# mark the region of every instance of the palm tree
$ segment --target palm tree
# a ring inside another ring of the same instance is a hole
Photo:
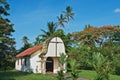
[[[27,36],[23,36],[22,40],[23,44],[23,48],[22,46],[19,50],[19,52],[21,52],[33,46],[32,45],[32,44],[27,41],[29,40]]]
[[[57,26],[56,28],[56,23],[52,22],[48,22],[47,24],[48,28],[48,31],[46,31],[42,29],[40,30],[44,33],[39,35],[38,36],[42,37],[42,41],[44,41],[49,38],[54,36],[55,31],[56,33]]]
[[[64,11],[65,15],[64,15],[66,18],[68,23],[68,27],[69,25],[69,23],[72,18],[73,20],[73,16],[76,14],[72,12],[72,8],[69,6],[67,6],[66,9],[65,13]],[[68,29],[69,32],[69,27]]]
[[[62,14],[59,14],[61,15],[57,17],[58,21],[58,25],[61,27],[64,27],[64,24],[67,23],[66,17]]]
[[[52,22],[48,22],[47,27],[48,25],[48,32],[50,36],[54,34],[56,30],[57,26],[56,28],[56,23]]]
[[[27,36],[23,36],[22,41],[24,45],[28,44],[28,40],[29,40]]]
[[[66,62],[66,55],[64,53],[60,53],[60,58],[59,56],[58,60],[60,64],[60,71],[58,71],[58,77],[57,75],[58,80],[65,80],[64,76],[64,72],[62,72],[66,69],[64,69],[64,65]]]
[[[66,7],[65,17],[66,17],[68,22],[71,21],[69,20],[74,18],[72,17],[76,14],[72,12],[72,8],[69,6]]]
[[[110,67],[111,63],[108,59],[108,57],[104,57],[101,53],[97,52],[96,54],[94,51],[92,58],[93,58],[92,61],[88,62],[89,64],[93,66],[96,72],[97,76],[96,75],[95,80],[111,80],[109,79],[109,75],[111,68]]]
[[[78,72],[78,68],[80,64],[78,64],[76,60],[71,58],[71,60],[70,58],[68,62],[69,62],[71,72],[72,80],[77,80],[79,71]]]
[[[34,45],[38,45],[42,43],[42,41],[40,37],[39,38],[39,34],[35,39]]]
[[[61,66],[60,66],[62,71],[64,71],[64,65],[66,62],[66,55],[63,53],[61,53],[59,58],[58,59],[59,62]]]

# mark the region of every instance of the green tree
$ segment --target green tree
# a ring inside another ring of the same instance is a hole
[[[41,36],[37,36],[35,39],[34,45],[38,45],[42,43],[42,39],[39,37]]]
[[[91,62],[89,62],[94,68],[97,74],[97,77],[96,75],[95,80],[110,80],[109,76],[110,70],[110,66],[111,62],[109,61],[107,57],[105,57],[100,53],[94,53],[92,57],[92,58]]]
[[[63,71],[66,69],[64,69],[64,65],[66,62],[66,55],[63,53],[61,53],[59,58],[58,59],[58,60],[60,64],[62,72]]]
[[[64,11],[64,14],[60,14],[60,16],[57,16],[58,21],[58,25],[61,27],[65,27],[65,23],[68,23],[72,18],[73,20],[73,16],[76,15],[72,12],[72,8],[69,6],[67,6],[66,9],[66,11]]]
[[[64,27],[65,25],[65,23],[67,23],[66,17],[62,14],[59,14],[61,15],[57,17],[58,21],[58,25],[61,27]]]
[[[64,16],[66,20],[65,19],[66,22],[64,23],[68,23],[68,27],[69,26],[71,18],[72,19],[74,18],[72,17],[76,14],[74,13],[73,12],[73,11],[71,7],[69,6],[67,6],[65,11],[63,12],[64,14]],[[68,30],[69,32],[69,27]]]
[[[114,42],[107,42],[104,44],[105,45],[101,47],[103,48],[99,48],[99,52],[105,56],[108,56],[108,59],[113,62],[111,65],[112,71],[111,69],[111,73],[115,74],[120,75],[120,62],[119,64],[120,58],[119,59],[120,55],[120,52],[119,54],[120,50],[120,45],[118,43]]]
[[[71,21],[69,20],[74,18],[72,17],[76,14],[72,12],[72,8],[69,6],[66,7],[65,17],[66,17],[68,22]]]
[[[69,58],[69,62],[70,68],[69,69],[71,72],[72,80],[77,80],[79,71],[78,70],[79,65],[80,66],[79,62],[78,64],[76,60],[71,58],[70,60]]]
[[[26,45],[28,44],[28,40],[29,40],[27,36],[23,36],[22,41],[23,44]]]
[[[64,69],[65,71],[64,66],[66,62],[66,55],[63,53],[61,53],[59,58],[58,59],[58,60],[60,64],[60,71],[58,71],[58,77],[57,75],[58,80],[65,80],[64,75],[64,71],[63,73]]]
[[[2,17],[2,15],[8,16],[9,15],[8,10],[10,9],[9,4],[5,1],[7,0],[0,0],[0,17]]]
[[[72,47],[69,53],[69,58],[74,59],[76,60],[79,65],[80,63],[79,69],[85,69],[90,70],[94,68],[90,67],[92,66],[88,64],[87,61],[91,60],[92,52],[93,52],[92,48],[89,47],[89,46],[81,44],[76,44],[78,43],[75,44],[74,42],[74,46],[76,47]]]
[[[29,40],[27,36],[23,36],[22,41],[23,45],[24,46],[19,49],[19,53],[33,46],[32,45],[32,44],[27,41]]]
[[[9,6],[9,4],[5,1],[7,0],[0,0],[0,68],[5,69],[6,71],[6,69],[14,67],[14,63],[15,59],[14,57],[16,52],[15,46],[13,45],[15,45],[15,41],[14,40],[16,39],[12,38],[12,33],[14,32],[13,25],[10,21],[9,19],[5,18],[5,16],[9,16],[8,10],[10,9]]]
[[[92,25],[87,25],[85,29],[84,30],[79,32],[75,32],[71,35],[71,39],[72,39],[79,45],[83,44],[82,47],[72,47],[76,49],[75,50],[74,53],[72,57],[76,57],[74,58],[81,63],[81,67],[85,68],[84,69],[88,68],[86,69],[90,69],[92,68],[91,65],[88,64],[85,59],[91,60],[92,59],[91,55],[92,57],[93,52],[99,52],[103,55],[108,57],[108,60],[115,63],[112,63],[110,67],[112,67],[111,73],[120,74],[120,69],[119,71],[120,67],[119,61],[120,59],[119,60],[120,52],[119,54],[120,50],[120,37],[119,35],[120,31],[120,27],[118,26],[103,26],[98,28],[96,27],[90,26]],[[91,50],[87,50],[87,47],[91,48],[89,49]],[[74,44],[73,44],[73,45],[77,46]],[[83,47],[86,46],[86,48]]]
[[[48,29],[48,31],[46,31],[43,29],[40,30],[44,33],[37,36],[42,37],[40,40],[42,39],[42,41],[44,41],[49,38],[53,37],[55,32],[56,32],[56,27],[57,29],[56,25],[57,24],[53,22],[49,22],[47,23]]]

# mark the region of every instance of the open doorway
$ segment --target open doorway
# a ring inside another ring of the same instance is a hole
[[[53,63],[53,59],[50,57],[48,57],[46,61],[46,72],[53,72],[53,65],[54,67]]]

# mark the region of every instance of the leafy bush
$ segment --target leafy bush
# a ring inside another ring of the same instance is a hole
[[[94,68],[97,74],[97,77],[96,75],[95,80],[110,80],[109,77],[110,70],[110,66],[111,62],[109,61],[107,57],[105,57],[100,53],[93,53],[92,60],[92,61],[88,63],[91,64]]]

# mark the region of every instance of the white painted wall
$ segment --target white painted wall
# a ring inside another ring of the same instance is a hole
[[[41,73],[41,67],[40,64],[41,66],[40,62],[41,64],[39,56],[41,53],[41,51],[39,49],[38,51],[33,54],[32,54],[30,59],[31,65],[30,65],[33,72],[36,73]]]
[[[15,63],[15,69],[17,70],[21,70],[21,58],[17,58],[16,62]]]
[[[16,70],[20,70],[21,69],[20,64],[20,62],[18,62],[19,60],[18,58],[15,63],[15,68]]]
[[[40,62],[40,60],[39,56],[41,52],[39,49],[38,51],[37,51],[29,57],[29,60],[27,57],[26,67],[24,61],[25,61],[25,57],[22,58],[22,65],[21,62],[21,58],[18,58],[15,63],[15,69],[18,70],[25,72],[29,72],[40,73],[41,72],[40,68],[41,70],[40,66],[41,68],[40,64],[39,60]],[[18,59],[19,61],[19,66],[18,63]]]

